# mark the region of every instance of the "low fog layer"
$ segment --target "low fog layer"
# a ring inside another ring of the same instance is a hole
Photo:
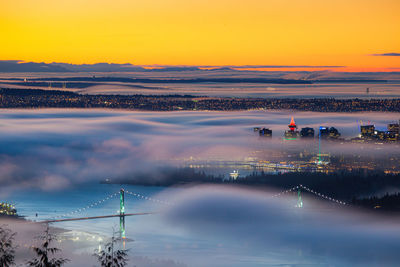
[[[398,253],[400,248],[398,226],[398,220],[392,217],[390,220],[378,219],[371,215],[362,214],[350,209],[329,206],[326,202],[320,202],[314,198],[303,198],[304,208],[295,208],[296,200],[295,195],[270,199],[271,194],[259,191],[218,186],[199,186],[187,189],[176,195],[174,201],[177,204],[164,214],[163,218],[166,223],[175,227],[180,228],[209,240],[219,240],[221,247],[234,244],[254,256],[252,260],[247,258],[249,266],[255,265],[266,266],[295,266],[299,265],[336,266],[397,266],[400,257]],[[213,265],[213,256],[209,256],[203,266]],[[256,258],[261,255],[265,257],[257,262]]]
[[[370,121],[382,129],[389,123],[399,118],[400,114],[372,113],[360,113],[348,114],[299,112],[219,112],[137,112],[61,110],[3,110],[0,114],[0,152],[1,190],[2,194],[25,187],[37,187],[43,190],[61,190],[66,187],[88,182],[130,177],[139,172],[153,171],[159,167],[171,166],[180,166],[181,162],[208,160],[242,160],[253,155],[253,151],[267,151],[263,153],[265,161],[275,152],[296,148],[302,150],[303,146],[314,147],[317,152],[317,142],[303,144],[302,142],[283,142],[281,137],[293,115],[299,127],[335,126],[342,133],[342,137],[355,137],[358,133],[357,120]],[[323,153],[371,153],[397,153],[396,147],[385,146],[378,149],[359,144],[349,145],[323,145]],[[262,139],[252,129],[257,126],[272,128],[274,139]]]

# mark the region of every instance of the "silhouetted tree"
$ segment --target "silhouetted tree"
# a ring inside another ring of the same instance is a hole
[[[43,240],[43,243],[37,247],[33,246],[32,248],[35,253],[37,257],[28,262],[28,266],[37,267],[59,267],[66,263],[69,259],[59,258],[50,258],[56,253],[61,252],[61,249],[55,247],[51,247],[51,243],[56,240],[56,235],[49,233],[49,226],[47,225],[44,235],[38,237],[39,240]]]
[[[0,266],[4,267],[8,267],[14,265],[15,255],[15,251],[16,247],[14,244],[14,239],[16,234],[17,233],[13,232],[4,225],[0,227]]]
[[[127,250],[115,249],[115,244],[118,240],[113,236],[110,242],[106,243],[103,250],[96,250],[95,254],[94,255],[98,260],[100,263],[102,267],[122,267],[126,265],[128,260],[127,257]]]

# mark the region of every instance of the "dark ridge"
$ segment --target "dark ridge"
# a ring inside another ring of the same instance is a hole
[[[0,94],[2,95],[17,96],[38,96],[51,95],[55,95],[60,96],[65,95],[72,96],[70,95],[79,96],[79,94],[72,92],[68,91],[54,90],[31,89],[16,89],[4,88],[0,88]]]
[[[382,197],[374,196],[363,198],[355,198],[350,202],[354,205],[359,206],[366,208],[381,210],[390,211],[400,211],[400,193],[391,194],[387,193]]]
[[[161,79],[139,78],[111,77],[70,77],[68,78],[37,78],[31,80],[38,81],[74,81],[109,82],[144,83],[194,83],[261,83],[284,84],[312,84],[312,81],[303,80],[285,79],[277,79],[255,78],[204,78],[182,79]]]
[[[71,71],[61,66],[51,64],[41,63],[28,62],[20,63],[17,61],[0,61],[0,72],[12,73],[13,72],[69,72]]]
[[[203,171],[199,171],[189,168],[161,168],[147,173],[136,173],[126,177],[121,177],[116,179],[111,183],[117,183],[150,186],[171,186],[183,184],[198,183],[235,184],[258,187],[265,186],[276,188],[280,190],[284,190],[300,184],[319,192],[335,198],[362,204],[363,206],[374,205],[373,203],[379,203],[379,197],[373,197],[379,192],[384,192],[389,188],[400,188],[400,174],[386,174],[380,171],[373,171],[365,172],[365,170],[341,171],[332,173],[308,172],[294,172],[278,174],[272,174],[261,172],[256,172],[241,178],[235,180],[229,179],[224,179],[223,175],[217,175],[207,174]],[[393,200],[397,205],[400,203],[399,194],[392,197],[382,197],[382,206],[386,198],[387,198],[387,207],[390,207],[389,203]],[[372,197],[365,200],[361,200],[361,196],[367,195]],[[360,198],[357,202],[354,200]]]
[[[50,81],[39,81],[31,82],[33,81],[29,81],[25,82],[0,82],[2,84],[18,85],[22,86],[41,87],[47,87],[50,85]],[[64,85],[68,88],[81,88],[79,89],[87,88],[92,86],[101,85],[109,85],[111,84],[104,83],[98,82],[100,83],[92,82],[77,82],[73,81],[68,83]],[[61,81],[57,80],[56,82],[51,81],[51,86],[57,88],[63,88],[65,80]],[[138,85],[123,85],[125,86],[133,88],[152,89],[158,89],[157,87],[153,87]],[[20,80],[22,79],[17,79]]]
[[[42,81],[44,82],[37,81],[39,82],[1,82],[2,84],[17,85],[21,86],[42,87],[49,87],[50,83]],[[73,88],[86,88],[92,86],[99,85],[103,85],[100,83],[101,84],[97,83],[77,82],[70,82],[72,83],[68,83],[67,86]],[[63,88],[63,85],[65,85],[61,82],[51,82],[51,85],[52,87],[57,88]]]

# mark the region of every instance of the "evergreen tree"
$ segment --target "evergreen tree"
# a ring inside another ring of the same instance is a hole
[[[15,257],[15,251],[16,247],[14,244],[14,240],[16,233],[7,228],[3,225],[4,226],[0,226],[0,266],[4,267],[8,267],[14,265]]]
[[[96,250],[95,254],[94,255],[98,260],[102,267],[122,267],[126,266],[128,260],[127,257],[127,250],[115,249],[115,245],[117,241],[113,233],[113,236],[110,242],[106,243],[103,250]]]
[[[49,233],[49,226],[47,225],[44,235],[38,237],[39,240],[43,240],[43,243],[37,247],[33,246],[32,248],[35,253],[37,257],[27,262],[28,266],[37,267],[59,267],[65,264],[65,263],[70,260],[62,258],[50,258],[55,254],[62,251],[60,249],[55,247],[51,247],[51,243],[56,240],[56,235]]]

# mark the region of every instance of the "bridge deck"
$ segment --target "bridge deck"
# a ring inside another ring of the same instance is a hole
[[[42,221],[43,223],[47,223],[62,222],[69,221],[88,220],[95,219],[108,218],[125,216],[129,216],[146,215],[154,214],[157,212],[144,212],[142,213],[128,213],[121,215],[120,214],[110,215],[97,216],[89,217],[74,218],[60,219],[50,220]]]

